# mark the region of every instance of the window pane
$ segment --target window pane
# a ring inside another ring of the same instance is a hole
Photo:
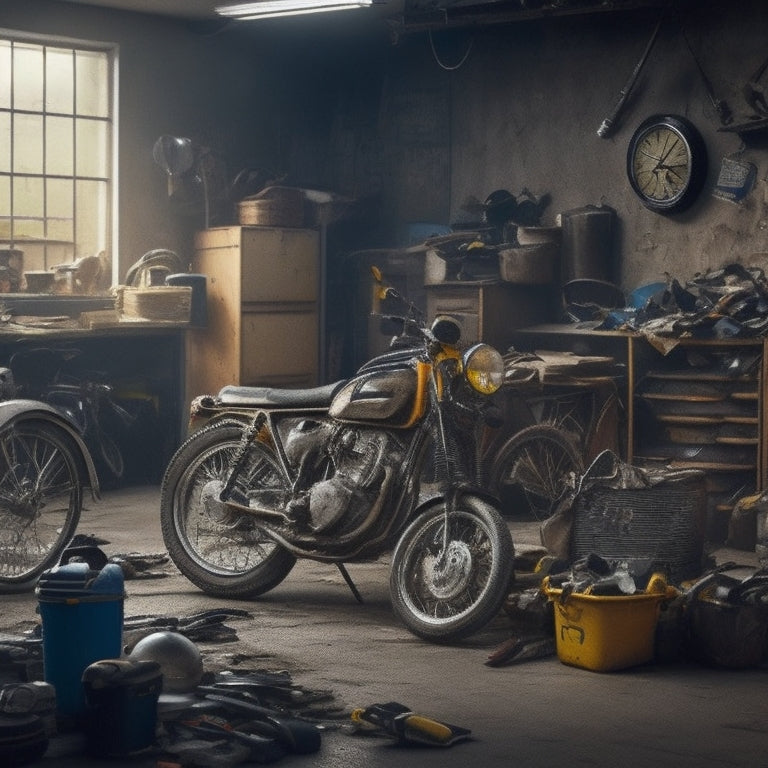
[[[49,238],[69,242],[73,242],[74,193],[72,180],[64,180],[50,179],[46,181],[47,199],[47,209],[48,229],[47,234]]]
[[[43,106],[43,52],[41,47],[17,43],[14,47],[13,92],[13,107],[17,109],[41,111]]]
[[[107,184],[103,182],[79,181],[76,185],[77,243],[76,257],[94,255],[105,249],[105,236],[107,232]]]
[[[108,63],[107,54],[98,52],[76,51],[76,108],[77,114],[102,117],[109,116]]]
[[[5,108],[10,108],[11,104],[10,90],[11,80],[11,47],[9,42],[0,40],[0,107]]]
[[[10,113],[0,113],[0,172],[10,172],[11,168],[11,132],[10,134],[11,118]]]
[[[76,176],[93,176],[106,177],[108,168],[107,161],[107,125],[103,122],[88,120],[76,119]]]
[[[72,50],[46,48],[46,111],[73,114],[74,99],[73,54]]]
[[[41,116],[34,115],[15,114],[13,124],[13,172],[18,173],[43,173],[43,122]]]
[[[13,180],[14,212],[17,216],[24,217],[37,217],[43,219],[44,213],[43,180],[39,178],[32,178],[15,176]]]
[[[46,121],[46,173],[53,175],[73,175],[74,171],[73,148],[73,119],[68,118],[48,117]]]
[[[27,219],[19,217],[14,217],[14,236],[16,240],[21,240],[26,238],[33,239],[40,239],[44,238],[44,222],[40,219]],[[23,243],[19,244],[23,247]]]
[[[10,237],[10,214],[11,210],[10,203],[10,177],[0,177],[0,238],[6,239]]]

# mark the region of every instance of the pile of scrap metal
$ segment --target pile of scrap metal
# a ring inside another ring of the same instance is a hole
[[[671,589],[663,591],[664,610],[660,612],[655,658],[658,662],[691,658],[716,666],[735,667],[756,666],[768,661],[768,562],[763,551],[758,568],[730,563],[717,566],[704,549],[697,518],[704,492],[703,473],[697,470],[642,469],[623,462],[609,449],[597,456],[569,496],[540,529],[545,552],[530,573],[518,574],[515,590],[509,596],[504,608],[515,626],[513,636],[495,650],[486,663],[497,666],[554,654],[556,638],[549,589],[556,588],[563,598],[572,594],[613,599],[641,594],[661,578]],[[760,495],[750,505],[763,510],[768,502]],[[768,523],[761,527],[761,541],[768,540]]]
[[[721,339],[759,337],[768,333],[768,280],[760,267],[750,267],[737,263],[731,263],[721,268],[698,274],[684,283],[668,274],[665,286],[647,297],[641,306],[628,308],[618,312],[606,312],[600,328],[626,328],[654,337],[697,337]]]

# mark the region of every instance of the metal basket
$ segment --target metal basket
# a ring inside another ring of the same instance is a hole
[[[571,554],[574,559],[594,553],[611,560],[650,560],[653,570],[663,571],[670,582],[677,583],[701,575],[704,553],[703,522],[706,510],[705,473],[696,470],[647,472],[638,468],[622,465],[624,473],[630,472],[640,482],[634,487],[620,487],[615,477],[595,478],[588,484],[583,483],[574,501]]]

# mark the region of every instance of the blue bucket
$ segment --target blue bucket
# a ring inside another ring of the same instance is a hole
[[[36,590],[39,611],[42,621],[42,636],[44,679],[55,687],[57,712],[61,715],[77,717],[85,713],[86,706],[82,677],[84,670],[95,661],[120,657],[122,650],[123,613],[124,601],[123,572],[117,564],[108,564],[99,571],[91,570],[87,563],[72,563],[47,570],[41,575]]]

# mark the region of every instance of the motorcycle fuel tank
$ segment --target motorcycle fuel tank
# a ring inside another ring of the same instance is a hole
[[[329,412],[332,417],[340,420],[362,422],[388,422],[392,427],[406,426],[412,423],[414,408],[418,407],[419,393],[419,377],[416,370],[404,367],[393,370],[383,370],[368,372],[355,377],[340,390],[332,401]]]

